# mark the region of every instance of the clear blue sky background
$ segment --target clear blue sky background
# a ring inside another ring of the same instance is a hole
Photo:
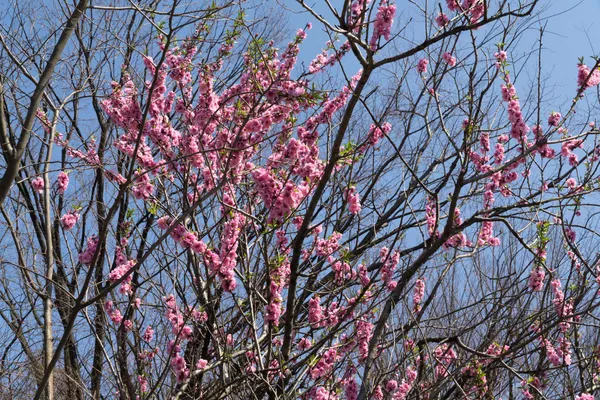
[[[543,52],[545,73],[551,73],[552,82],[556,84],[558,89],[566,90],[571,97],[577,73],[576,65],[579,57],[585,56],[587,65],[594,64],[590,56],[596,55],[600,56],[600,25],[599,21],[600,13],[600,0],[586,0],[546,1],[542,0],[542,3],[548,3],[548,9],[542,13],[542,17],[548,18]],[[542,23],[547,22],[541,19]]]

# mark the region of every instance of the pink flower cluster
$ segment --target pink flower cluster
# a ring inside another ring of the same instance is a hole
[[[534,400],[535,396],[530,392],[529,386],[531,386],[538,389],[538,390],[542,388],[540,386],[541,384],[540,379],[536,376],[530,384],[527,380],[525,380],[521,381],[521,393],[523,396],[525,400]]]
[[[331,302],[326,309],[320,305],[320,297],[316,296],[309,300],[309,310],[308,319],[310,324],[315,328],[336,326],[340,320],[340,316],[348,316],[345,311],[345,308],[339,306],[338,302]]]
[[[567,366],[571,364],[571,344],[569,340],[563,337],[558,339],[559,344],[556,349],[549,340],[543,338],[542,342],[547,354],[548,360],[553,366],[558,367],[563,365],[567,365]]]
[[[545,273],[544,269],[540,266],[535,266],[532,270],[529,278],[528,285],[531,290],[536,291],[542,291],[544,285]]]
[[[425,58],[421,59],[420,59],[417,64],[417,72],[421,74],[427,73],[427,69],[429,62],[429,60]]]
[[[532,133],[533,131],[535,137],[537,145],[539,146],[537,150],[542,158],[546,158],[550,159],[555,157],[555,151],[546,143],[547,141],[543,134],[542,127],[538,125],[534,125],[532,128]]]
[[[371,280],[369,276],[367,267],[363,264],[358,265],[358,271],[357,275],[360,280],[361,284],[366,287],[370,284]],[[600,277],[598,283],[600,284]]]
[[[493,236],[493,221],[484,221],[480,230],[478,240],[478,245],[481,246],[488,244],[492,246],[500,246],[500,239]]]
[[[328,239],[323,239],[319,238],[316,242],[316,255],[322,257],[327,257],[331,255],[337,251],[340,247],[339,241],[343,235],[338,232],[334,232]]]
[[[43,178],[38,176],[31,181],[31,184],[34,190],[40,194],[42,194],[44,189],[45,184]]]
[[[68,231],[71,230],[78,221],[80,217],[80,214],[75,211],[72,211],[62,216],[60,220],[62,226],[64,230]]]
[[[171,69],[169,73],[169,77],[182,86],[185,86],[192,81],[192,77],[190,72],[193,55],[194,56],[197,50],[191,43],[182,48],[176,47],[166,52],[165,62]]]
[[[60,194],[64,194],[69,184],[69,178],[68,176],[65,172],[61,171],[58,173],[57,180],[57,192]]]
[[[566,141],[562,143],[561,148],[561,156],[566,157],[569,161],[570,166],[577,166],[579,162],[578,156],[572,151],[578,148],[583,148],[583,140],[579,139],[572,139]]]
[[[485,2],[482,0],[463,0],[462,4],[457,0],[446,0],[447,6],[450,11],[465,12],[470,18],[470,24],[476,24],[483,15],[485,11]]]
[[[285,260],[279,265],[272,267],[270,274],[270,284],[269,288],[270,292],[270,301],[265,310],[265,318],[267,322],[272,322],[274,326],[278,326],[280,318],[283,312],[283,300],[282,293],[287,284],[290,271],[289,261],[286,256]]]
[[[122,86],[115,82],[112,83],[113,89],[113,93],[109,98],[104,100],[101,104],[104,110],[115,124],[120,127],[130,131],[139,131],[139,125],[141,124],[142,112],[136,98],[137,93],[134,82],[126,76],[124,85]]]
[[[84,265],[90,265],[93,259],[94,255],[96,251],[99,240],[98,240],[97,236],[93,235],[87,239],[87,246],[83,252],[79,254],[79,262]]]
[[[353,28],[353,33],[358,33],[359,30],[364,20],[367,13],[367,8],[371,1],[372,0],[354,0],[350,7],[350,12],[348,16],[348,25]]]
[[[511,135],[512,137],[521,141],[527,141],[527,134],[530,130],[524,120],[519,100],[515,96],[512,99],[508,101],[508,111],[509,119],[511,123]],[[511,89],[515,87],[511,85]]]
[[[370,147],[375,146],[381,139],[391,131],[392,125],[388,122],[380,124],[371,124],[366,142],[364,146],[359,149],[360,152],[365,152],[369,146]]]
[[[118,281],[130,271],[137,263],[133,260],[129,260],[119,264],[110,272],[108,277],[108,281],[112,283]],[[131,273],[121,282],[119,290],[121,294],[131,294],[132,292],[131,282],[133,277]]]
[[[358,193],[355,187],[350,188],[345,190],[344,197],[348,203],[348,208],[351,214],[355,215],[359,213],[361,210],[360,198]]]
[[[429,198],[426,204],[425,209],[426,220],[427,224],[428,230],[430,237],[437,237],[439,234],[439,232],[436,232],[437,218],[437,204],[434,198]]]
[[[322,110],[318,115],[311,117],[305,122],[303,126],[298,127],[297,134],[301,141],[308,146],[312,146],[315,144],[318,137],[318,131],[317,129],[320,124],[326,124],[332,121],[333,115],[345,105],[352,92],[362,75],[362,70],[353,76],[349,84],[343,88],[339,94],[335,98],[325,101],[322,106]]]
[[[310,390],[308,394],[309,399],[316,400],[337,400],[338,398],[337,393],[336,395],[335,391],[331,391],[331,392],[325,388],[321,386],[320,386]]]
[[[335,65],[350,50],[350,43],[347,41],[341,46],[339,50],[334,51],[332,55],[328,53],[327,49],[325,49],[313,60],[311,62],[309,66],[309,72],[313,74],[317,73],[325,69],[326,67]],[[333,43],[328,43],[328,48],[333,47]]]
[[[309,301],[308,320],[311,325],[316,328],[324,326],[324,320],[325,320],[322,307],[320,304],[320,298],[317,296],[312,297]]]
[[[297,345],[300,350],[307,350],[311,348],[312,344],[311,340],[307,338],[301,338],[298,343]]]
[[[192,337],[193,331],[191,327],[185,324],[185,317],[178,309],[174,295],[169,295],[164,300],[166,308],[165,316],[171,324],[173,333],[177,339],[169,341],[168,352],[171,357],[170,365],[177,378],[178,383],[184,382],[190,375],[190,371],[184,358],[181,354],[181,347],[180,343],[188,340]]]
[[[455,66],[457,61],[455,57],[450,53],[449,52],[445,52],[442,56],[443,59],[450,67],[454,67]]]
[[[105,302],[104,307],[105,312],[109,315],[109,317],[113,323],[113,324],[118,325],[122,322],[123,318],[121,313],[118,308],[115,307],[112,301],[109,300]]]
[[[438,15],[435,19],[437,25],[441,28],[445,26],[449,23],[450,19],[445,13],[442,12],[438,14]]]
[[[587,65],[581,63],[577,65],[578,69],[578,80],[577,84],[581,91],[591,87],[596,86],[600,83],[600,70],[596,68],[592,73]]]
[[[147,326],[142,337],[143,340],[148,343],[152,341],[154,336],[154,331],[152,327],[153,326]]]
[[[319,360],[314,367],[310,369],[310,375],[313,380],[323,377],[330,373],[336,362],[340,356],[336,348],[331,348],[326,350],[323,355]]]
[[[393,291],[397,285],[396,281],[392,279],[396,268],[400,260],[400,255],[399,251],[396,251],[392,254],[389,253],[389,249],[386,247],[382,247],[379,255],[382,263],[381,272],[382,278],[386,286],[389,291]]]
[[[268,171],[262,167],[254,171],[252,175],[255,183],[257,192],[265,204],[269,209],[269,215],[268,222],[274,221],[281,222],[292,213],[308,193],[308,187],[304,185],[297,187],[292,181],[287,181],[284,185]]]
[[[558,126],[562,117],[562,116],[560,113],[556,112],[552,112],[549,117],[548,120],[548,125],[553,126]]]
[[[436,347],[434,351],[434,357],[437,362],[435,369],[435,375],[439,378],[448,376],[449,372],[449,367],[452,362],[457,358],[456,352],[447,344],[443,344]]]
[[[386,41],[390,39],[391,32],[391,28],[393,23],[396,10],[395,4],[388,4],[388,0],[381,0],[373,27],[373,34],[370,41],[370,47],[374,52],[377,48],[377,43],[382,35]]]
[[[464,232],[459,232],[451,237],[444,243],[443,247],[446,249],[452,248],[469,247],[473,246],[472,242],[468,239]],[[454,208],[454,227],[460,227],[463,223],[461,215],[461,211],[459,207]]]
[[[417,314],[420,310],[420,304],[424,296],[425,288],[425,282],[424,278],[421,278],[416,281],[414,290],[413,294],[413,298],[414,310]]]
[[[220,251],[218,259],[220,262],[214,259],[212,260],[211,267],[221,280],[221,285],[224,290],[230,292],[234,290],[237,285],[235,277],[234,269],[237,263],[237,250],[239,242],[238,240],[246,219],[242,214],[236,213],[225,225],[221,236]]]
[[[363,362],[367,358],[369,350],[369,344],[372,337],[372,332],[374,327],[372,323],[360,319],[357,323],[356,331],[356,335],[358,343],[359,361]]]
[[[473,24],[477,23],[482,16],[484,15],[485,11],[485,2],[482,0],[463,0],[462,9],[466,11],[470,16],[470,23]]]
[[[386,384],[386,391],[390,393],[392,400],[402,400],[406,399],[418,375],[416,370],[410,367],[408,367],[405,373],[406,377],[400,384],[394,379],[389,380]]]
[[[345,381],[344,386],[345,395],[346,400],[357,400],[359,392],[359,388],[355,378],[353,375],[352,377],[348,377],[343,380]]]
[[[180,224],[176,224],[170,234],[170,236],[184,248],[189,248],[197,254],[203,255],[207,256],[207,246],[203,241],[199,240],[196,233],[186,230],[184,226]],[[165,230],[171,226],[173,222],[172,218],[168,216],[163,216],[157,220],[157,225],[160,229]],[[214,257],[219,257],[215,253]]]
[[[147,200],[152,196],[154,189],[154,185],[150,181],[148,173],[136,171],[134,174],[134,184],[132,190],[133,195],[136,199]]]
[[[573,320],[574,307],[573,300],[565,300],[565,295],[561,288],[561,283],[559,279],[554,279],[556,280],[552,280],[551,285],[554,295],[553,303],[558,316],[561,318],[561,322],[559,323],[560,331],[564,333],[569,329]]]
[[[458,0],[446,0],[447,6],[450,11],[459,11],[460,9],[460,2],[459,4]]]

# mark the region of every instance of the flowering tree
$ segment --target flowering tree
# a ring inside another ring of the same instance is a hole
[[[0,287],[3,349],[0,389],[9,398],[228,399],[399,399],[594,398],[600,366],[597,293],[600,287],[596,226],[600,149],[593,117],[598,106],[599,62],[581,60],[573,70],[571,104],[549,104],[543,83],[541,29],[533,80],[525,81],[514,45],[537,8],[537,1],[448,0],[432,8],[414,1],[402,17],[393,1],[354,0],[328,5],[331,21],[302,1],[297,5],[332,38],[307,66],[297,60],[311,27],[309,22],[279,46],[278,16],[244,3],[116,2],[106,7],[82,1],[71,15],[68,34],[23,29],[25,14],[15,5],[15,23],[2,31],[0,131],[8,185],[2,207],[2,281]],[[415,16],[426,22],[422,33],[411,20]]]

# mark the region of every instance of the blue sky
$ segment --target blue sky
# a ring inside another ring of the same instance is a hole
[[[600,33],[597,19],[600,15],[600,0],[583,0],[579,1],[554,1],[543,15],[548,18],[548,22],[545,52],[548,63],[556,66],[557,72],[561,73],[575,70],[576,59],[581,56],[600,55]]]
[[[578,58],[584,56],[588,65],[594,64],[590,56],[600,55],[600,25],[597,20],[600,15],[600,0],[582,0],[578,1],[569,0],[565,1],[543,1],[543,3],[550,3],[546,11],[542,12],[542,18],[548,18],[540,21],[543,23],[548,22],[544,43],[543,55],[545,72],[550,73],[553,81],[559,89],[568,90],[568,94],[572,95],[572,89],[576,80]],[[538,26],[533,26],[534,34],[537,35]]]

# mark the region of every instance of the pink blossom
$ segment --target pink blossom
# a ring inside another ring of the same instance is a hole
[[[450,19],[445,13],[442,12],[438,14],[438,15],[435,19],[437,25],[441,28],[445,26],[449,23]]]
[[[342,236],[339,232],[335,232],[327,239],[318,239],[316,245],[316,256],[326,257],[331,255],[337,251],[340,247],[339,242]]]
[[[306,350],[311,348],[311,341],[307,338],[301,338],[297,345],[300,350]]]
[[[396,380],[392,379],[386,383],[386,390],[389,392],[394,392],[396,391],[398,387],[398,383]]]
[[[435,232],[437,224],[437,205],[434,198],[429,198],[426,204],[425,209],[426,218],[429,236],[433,237],[437,236],[437,232]]]
[[[380,258],[382,263],[381,272],[382,278],[387,287],[390,292],[397,286],[397,282],[393,281],[392,278],[395,270],[400,260],[400,254],[397,250],[392,254],[389,253],[389,249],[387,247],[383,247],[380,251]]]
[[[363,362],[367,358],[369,350],[369,344],[372,337],[372,332],[374,327],[373,324],[363,320],[359,320],[357,324],[356,333],[358,344],[359,357],[359,361]]]
[[[572,139],[566,141],[562,143],[561,148],[561,155],[569,160],[570,166],[577,166],[579,161],[577,155],[572,151],[577,148],[581,148],[583,145],[583,140]]]
[[[373,34],[369,44],[372,50],[376,50],[377,46],[377,42],[382,35],[386,41],[390,39],[391,32],[391,28],[393,23],[396,10],[395,4],[388,4],[388,0],[381,0],[380,6],[379,6],[375,21],[373,24]]]
[[[358,383],[357,385],[356,379],[352,378],[347,378],[344,388],[345,392],[346,400],[357,400],[359,392]]]
[[[529,283],[528,284],[530,289],[534,291],[540,291],[544,288],[543,287],[545,276],[545,272],[543,268],[538,266],[534,268],[531,272],[529,279]]]
[[[196,369],[200,370],[204,370],[208,364],[208,361],[204,359],[200,358],[197,362],[196,365]]]
[[[308,319],[311,325],[316,328],[324,326],[324,319],[323,310],[320,304],[320,299],[317,295],[309,300],[309,310]]]
[[[136,264],[134,260],[130,260],[116,266],[109,274],[108,277],[109,282],[115,282],[120,280],[126,275],[128,276],[121,282],[120,287],[120,292],[123,294],[131,294],[132,290],[131,284],[132,278],[132,274],[127,275],[129,272]]]
[[[477,23],[483,15],[485,11],[485,2],[482,0],[463,0],[462,8],[467,11],[470,16],[470,23],[473,24]]]
[[[152,327],[153,326],[147,326],[144,332],[142,339],[146,342],[151,342],[154,336],[154,331]]]
[[[444,52],[442,56],[443,59],[449,66],[454,67],[456,64],[456,58],[452,56],[452,54],[448,52]]]
[[[361,211],[361,207],[359,195],[355,188],[351,187],[345,191],[344,196],[345,197],[347,202],[348,202],[348,208],[351,214],[355,215],[359,213]]]
[[[478,241],[478,245],[481,246],[488,244],[492,246],[496,246],[500,245],[500,239],[493,236],[493,225],[494,225],[493,221],[483,221],[481,229],[479,235]]]
[[[133,322],[130,320],[126,320],[123,322],[124,330],[127,332],[131,331],[133,328]]]
[[[325,49],[312,60],[309,66],[309,72],[313,74],[317,73],[325,69],[326,67],[335,65],[350,49],[351,47],[349,42],[345,42],[339,49],[331,54]]]
[[[578,80],[577,85],[583,90],[600,84],[600,70],[596,69],[592,72],[587,65],[579,63],[578,66]]]
[[[383,400],[384,398],[384,394],[382,389],[380,385],[377,385],[375,389],[373,395],[373,399],[376,400]]]
[[[98,238],[93,235],[87,239],[87,246],[82,253],[79,254],[79,263],[86,265],[90,265],[93,259],[94,254],[95,254],[98,243]]]
[[[67,231],[72,229],[75,224],[77,223],[80,217],[79,213],[72,211],[62,216],[60,220],[61,222],[62,227]]]
[[[323,353],[323,355],[316,364],[309,372],[312,379],[317,379],[327,375],[331,371],[334,366],[336,361],[338,360],[340,356],[336,348],[330,348]]]
[[[42,194],[44,189],[45,184],[43,178],[38,176],[31,181],[31,184],[34,190],[39,193]]]
[[[169,229],[168,228],[172,221],[172,218],[168,216],[164,216],[160,218],[159,218],[157,222],[158,227],[163,230]]]
[[[104,303],[104,308],[107,314],[109,314],[109,317],[113,323],[113,324],[118,325],[122,322],[123,318],[121,312],[113,305],[112,301],[108,301]]]
[[[415,312],[419,312],[420,308],[420,304],[423,298],[425,289],[425,283],[424,279],[418,279],[415,284],[415,286],[413,296],[413,301]]]
[[[134,183],[132,191],[133,194],[136,199],[148,200],[152,195],[154,190],[154,186],[150,181],[148,173],[144,172],[140,172],[136,171],[134,174]]]
[[[140,385],[140,390],[142,393],[146,393],[148,390],[148,382],[147,378],[141,375],[138,375],[138,382]]]
[[[69,178],[67,174],[63,171],[58,172],[57,181],[57,192],[60,194],[64,194],[69,184]]]
[[[365,151],[368,146],[373,146],[377,144],[381,139],[391,131],[392,125],[388,122],[381,124],[371,124],[368,135],[367,142],[364,147],[361,148],[361,151]]]
[[[447,6],[450,11],[458,11],[460,10],[460,6],[458,0],[446,0]]]
[[[549,117],[548,120],[548,124],[551,126],[558,126],[559,123],[562,117],[562,116],[560,113],[556,112],[552,112]]]
[[[428,59],[422,58],[424,59],[420,59],[417,64],[417,71],[422,74],[425,73],[427,73],[427,68],[429,61]]]
[[[224,290],[230,292],[234,290],[237,285],[234,272],[234,269],[237,263],[237,257],[238,239],[245,220],[245,217],[241,214],[236,213],[233,218],[226,222],[221,237],[220,252],[219,257],[220,261],[220,265],[212,264],[211,268],[217,273],[221,280],[221,285]]]

